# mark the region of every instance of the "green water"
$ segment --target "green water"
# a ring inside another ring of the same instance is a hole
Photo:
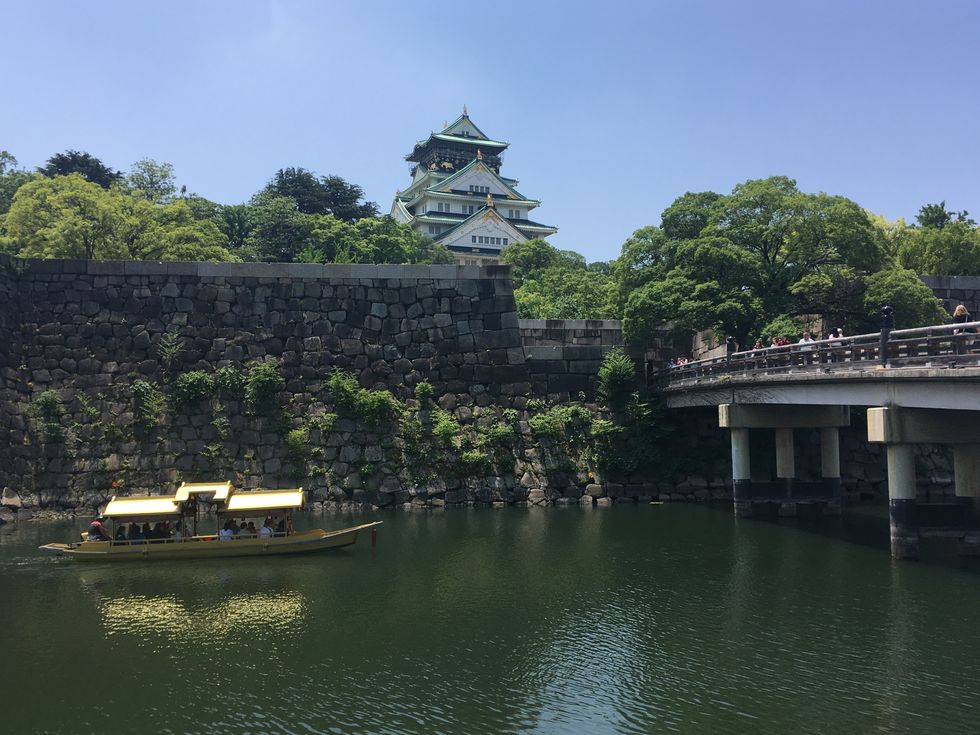
[[[302,557],[121,565],[85,564],[39,555],[37,543],[71,538],[75,524],[26,523],[0,531],[1,731],[12,733],[660,733],[980,733],[980,568],[940,554],[928,562],[894,564],[887,554],[887,527],[882,516],[786,523],[736,519],[722,509],[669,505],[596,509],[477,509],[385,514],[376,550],[366,538],[344,551]],[[305,523],[337,528],[350,518],[305,518]]]

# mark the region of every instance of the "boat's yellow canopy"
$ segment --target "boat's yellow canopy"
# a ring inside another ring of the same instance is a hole
[[[155,518],[169,518],[177,516],[181,513],[181,505],[175,501],[173,496],[124,497],[120,498],[113,496],[102,513],[104,517],[120,520],[129,518],[143,520],[151,520]]]
[[[226,480],[222,482],[182,483],[178,488],[174,498],[176,502],[181,503],[186,502],[193,495],[213,495],[214,502],[225,502],[233,492],[232,484]]]
[[[238,492],[233,494],[220,509],[219,513],[238,516],[259,515],[264,515],[268,512],[297,509],[301,508],[305,502],[305,492],[301,488],[270,491]]]

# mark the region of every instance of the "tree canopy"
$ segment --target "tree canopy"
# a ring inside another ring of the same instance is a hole
[[[508,245],[501,253],[502,261],[511,265],[515,286],[515,298],[519,317],[553,319],[567,318],[584,319],[614,318],[613,283],[609,275],[603,272],[603,267],[591,270],[584,258],[577,253],[559,250],[540,238]]]
[[[627,240],[612,270],[616,285],[616,299],[624,318],[624,329],[629,340],[648,344],[665,325],[679,335],[710,328],[746,344],[776,326],[818,314],[852,331],[870,327],[869,302],[886,295],[883,284],[904,283],[908,276],[891,273],[902,262],[893,255],[898,250],[867,213],[845,197],[800,192],[792,178],[774,177],[740,183],[727,196],[709,192],[688,193],[675,200],[663,213],[660,227],[643,227]],[[927,323],[937,317],[936,300],[924,285],[907,293],[916,305],[907,304],[909,322]],[[885,271],[892,275],[870,282],[871,276]]]
[[[281,169],[248,203],[223,205],[177,186],[173,165],[146,158],[134,163],[125,177],[89,154],[71,150],[51,157],[36,174],[18,168],[16,157],[5,151],[0,152],[0,244],[5,252],[27,257],[182,260],[248,260],[362,263],[451,263],[454,259],[445,247],[388,217],[379,217],[376,204],[363,201],[363,189],[337,176],[318,176],[302,168]]]
[[[109,168],[100,160],[87,153],[74,150],[69,150],[51,156],[43,167],[39,168],[38,172],[47,177],[64,176],[72,174],[78,174],[87,181],[106,189],[123,179],[122,174]]]
[[[274,197],[286,197],[292,199],[300,213],[311,215],[329,215],[346,222],[354,222],[363,218],[378,217],[378,206],[373,202],[362,202],[364,193],[361,187],[347,182],[339,176],[318,176],[303,168],[287,168],[278,170],[263,190],[263,194]]]

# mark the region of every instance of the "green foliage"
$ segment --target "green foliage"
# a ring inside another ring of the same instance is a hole
[[[568,251],[560,251],[539,238],[508,245],[501,254],[502,261],[511,264],[515,285],[515,299],[519,316],[523,318],[611,318],[617,315],[612,298],[614,294],[612,280],[601,270],[590,269],[581,255]]]
[[[440,408],[434,408],[431,413],[432,422],[432,435],[443,445],[450,446],[457,442],[462,433],[462,429],[458,420],[454,415]]]
[[[800,317],[785,315],[779,315],[766,325],[759,330],[759,337],[763,342],[764,346],[768,347],[774,338],[784,338],[792,342],[796,341],[808,327],[804,319]]]
[[[285,382],[281,373],[278,359],[271,358],[261,361],[254,362],[249,365],[245,378],[244,395],[246,408],[249,413],[254,414],[269,410],[276,405],[277,394],[284,388]]]
[[[528,422],[533,435],[539,438],[558,438],[563,437],[573,441],[581,438],[591,423],[592,413],[585,407],[573,404],[565,404],[563,405],[556,405],[543,412],[529,418]]]
[[[18,187],[5,220],[5,227],[12,253],[24,257],[97,259],[228,260],[232,257],[225,247],[227,239],[214,223],[197,220],[184,201],[161,206],[131,196],[118,186],[108,190],[86,180],[78,172],[66,176],[40,177]]]
[[[144,380],[135,380],[130,388],[134,399],[134,423],[145,431],[149,431],[159,424],[166,402],[165,396],[154,384]]]
[[[18,168],[18,160],[6,150],[0,150],[0,216],[6,213],[9,209],[16,191],[24,184],[35,178],[37,174]],[[2,217],[0,217],[0,235],[3,233]]]
[[[364,463],[359,467],[358,471],[363,480],[371,477],[377,474],[378,470],[377,466],[371,463]]]
[[[337,419],[337,414],[331,413],[324,413],[310,417],[307,421],[307,426],[312,430],[319,431],[322,437],[330,433]]]
[[[423,405],[427,403],[431,399],[433,392],[433,388],[430,382],[426,380],[420,380],[415,386],[414,393],[417,400]]]
[[[298,212],[309,215],[330,215],[344,222],[354,222],[360,219],[378,216],[378,206],[372,202],[362,202],[364,193],[361,187],[347,182],[339,176],[327,176],[317,177],[314,173],[302,168],[285,168],[278,171],[264,189],[264,193],[293,200]]]
[[[496,449],[509,449],[513,447],[516,442],[516,433],[514,427],[508,423],[499,422],[490,426],[486,433],[486,440],[488,444]]]
[[[688,193],[678,199],[663,213],[662,228],[643,228],[625,243],[621,257],[613,267],[627,338],[635,344],[652,344],[668,322],[675,336],[686,336],[695,331],[709,329],[735,337],[742,345],[777,316],[823,313],[839,325],[860,317],[863,278],[883,267],[887,258],[868,215],[855,203],[842,197],[799,192],[794,181],[785,177],[772,177],[738,184],[729,195],[720,196],[712,192]]]
[[[40,422],[42,439],[46,443],[56,443],[64,440],[65,432],[61,422],[66,412],[60,393],[55,390],[46,390],[37,396],[33,401],[33,409]]]
[[[896,268],[882,271],[867,278],[867,289],[864,299],[864,306],[870,329],[877,329],[877,316],[881,306],[888,304],[894,308],[896,328],[911,328],[944,323],[949,320],[942,303],[918,277],[914,271]]]
[[[598,390],[599,395],[613,410],[621,410],[634,385],[636,377],[635,365],[632,359],[624,350],[617,348],[606,353],[598,372],[599,383]]]
[[[171,200],[177,189],[174,178],[174,170],[172,165],[168,163],[159,163],[151,159],[141,159],[133,164],[125,180],[126,187],[134,198],[145,200],[154,204],[165,204]]]
[[[490,468],[490,457],[485,453],[475,450],[468,450],[462,452],[459,457],[462,474],[469,476],[474,476],[484,474]]]
[[[286,435],[285,441],[288,457],[294,464],[304,464],[309,458],[311,450],[310,443],[310,430],[308,426],[304,426],[290,430]]]
[[[394,420],[401,414],[402,404],[387,390],[370,390],[361,392],[359,403],[359,414],[370,426],[377,427]]]
[[[225,440],[228,438],[230,431],[230,420],[224,416],[218,416],[213,419],[211,423],[220,440]]]
[[[245,397],[246,387],[246,374],[239,369],[233,366],[226,366],[217,369],[214,374],[214,381],[215,387],[219,396],[227,400],[241,400]]]
[[[674,458],[663,456],[664,439],[670,434],[671,428],[664,418],[664,410],[661,404],[643,400],[638,394],[633,394],[626,405],[624,413],[617,417],[616,421],[597,419],[592,422],[590,444],[592,459],[600,470],[615,476],[626,476],[639,471],[656,470],[662,474]]]
[[[83,393],[77,393],[76,398],[83,413],[90,421],[95,421],[100,417],[101,413],[100,409],[92,403],[88,396]]]
[[[74,150],[68,150],[63,153],[55,154],[48,159],[45,166],[37,170],[46,177],[53,177],[75,175],[104,189],[108,189],[122,179],[122,174],[109,168],[100,160],[87,153]]]
[[[204,371],[189,371],[178,376],[174,383],[172,394],[172,398],[176,406],[190,406],[212,398],[215,392],[215,385],[213,375]]]
[[[183,341],[175,331],[167,331],[161,337],[157,346],[157,353],[161,363],[165,379],[169,381],[172,377],[174,365],[183,351]]]
[[[401,404],[388,390],[368,390],[361,388],[355,375],[336,369],[327,380],[327,387],[335,407],[342,413],[353,418],[362,420],[371,426],[376,427],[395,420],[401,414],[402,408]]]

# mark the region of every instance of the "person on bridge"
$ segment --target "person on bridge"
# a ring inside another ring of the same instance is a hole
[[[962,354],[972,349],[973,345],[973,338],[964,335],[976,333],[976,329],[972,328],[954,329],[954,335],[963,335],[956,340],[956,348],[957,354]],[[964,304],[958,304],[953,311],[953,324],[965,324],[974,320]]]

